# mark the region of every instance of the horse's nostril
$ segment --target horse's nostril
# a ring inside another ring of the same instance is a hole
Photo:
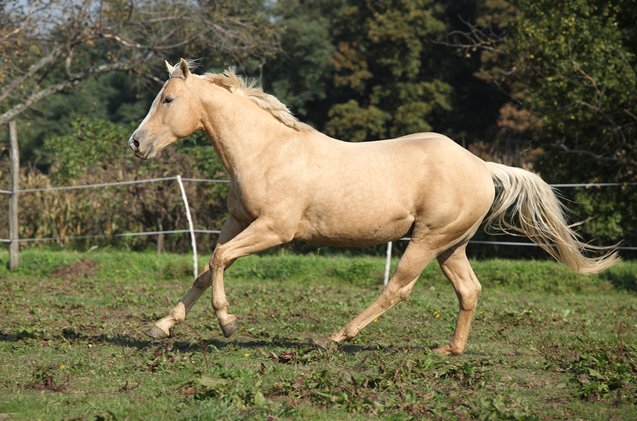
[[[137,139],[133,139],[132,143],[135,148],[138,149],[140,145],[138,140]]]

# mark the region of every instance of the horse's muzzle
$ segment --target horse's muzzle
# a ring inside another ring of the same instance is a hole
[[[129,139],[129,147],[137,154],[139,151],[140,144],[137,138],[136,139],[134,135]]]
[[[137,139],[134,134],[129,140],[128,145],[129,143],[129,146],[133,151],[136,157],[142,159],[146,159],[148,154],[149,153],[142,153],[140,150],[140,143],[138,139]]]

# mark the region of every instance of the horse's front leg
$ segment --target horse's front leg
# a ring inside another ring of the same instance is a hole
[[[207,266],[205,271],[196,279],[191,288],[181,301],[172,309],[168,315],[153,324],[146,334],[156,339],[162,339],[170,336],[171,330],[175,325],[183,321],[190,310],[203,293],[212,285],[212,278],[210,270]],[[228,241],[240,232],[246,226],[230,216],[223,225],[217,244],[223,244]]]
[[[224,287],[224,271],[228,264],[238,258],[256,253],[269,248],[291,241],[294,235],[293,229],[285,225],[279,224],[268,218],[259,218],[251,223],[248,227],[227,243],[217,246],[208,267],[212,276],[212,304],[225,338],[230,336],[237,330],[237,317],[227,311],[229,306]]]
[[[207,270],[197,278],[188,292],[180,302],[171,310],[169,314],[156,322],[146,332],[147,335],[157,339],[162,339],[170,336],[171,330],[175,324],[182,322],[185,318],[187,313],[203,293],[211,284],[211,272]]]

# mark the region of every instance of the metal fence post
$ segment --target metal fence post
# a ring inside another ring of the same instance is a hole
[[[386,259],[384,275],[384,286],[387,286],[389,279],[391,265],[392,249],[392,242],[389,242],[387,245],[386,255]]]
[[[9,199],[9,234],[10,238],[9,259],[9,270],[14,270],[19,264],[19,234],[18,211],[19,170],[19,154],[17,134],[17,126],[15,120],[9,121],[10,162],[11,185],[10,188],[11,193]]]
[[[191,245],[193,252],[193,273],[195,280],[198,276],[198,262],[196,240],[192,218],[188,201],[184,186],[182,180],[181,175],[178,175],[176,178],[180,189],[186,213],[187,220],[189,225],[189,229],[191,238]]]

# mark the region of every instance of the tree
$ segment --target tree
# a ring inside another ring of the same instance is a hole
[[[500,107],[493,141],[475,142],[469,147],[486,159],[522,166],[532,166],[550,182],[634,182],[636,178],[637,150],[637,93],[636,60],[637,30],[634,24],[637,11],[632,1],[569,0],[561,2],[521,0],[487,0],[480,2],[457,0],[446,10],[460,10],[457,24],[442,44],[462,52],[468,60],[478,58],[479,66],[473,75],[488,82],[507,97]],[[573,193],[571,207],[575,207],[577,219],[590,219],[581,229],[589,236],[606,243],[622,239],[632,243],[636,240],[637,190],[629,184],[614,190],[583,189]],[[465,7],[469,2],[475,7]]]
[[[440,70],[433,61],[426,59],[432,48],[428,40],[442,33],[446,26],[437,17],[442,9],[431,0],[395,0],[346,2],[339,10],[332,29],[336,51],[332,59],[335,70],[333,81],[335,101],[328,114],[327,131],[334,136],[351,140],[360,140],[393,136],[432,129],[431,120],[436,114],[450,109],[451,86],[439,77]]]
[[[474,47],[475,34],[468,33],[467,24],[476,20],[490,26],[489,34],[498,32],[500,39],[513,19],[510,15],[511,6],[502,5],[503,0],[487,0],[484,4],[469,0],[445,2],[349,2],[338,0],[281,0],[275,9],[276,23],[282,27],[281,52],[264,66],[264,86],[287,104],[304,120],[308,120],[319,129],[346,140],[357,140],[383,137],[412,131],[436,129],[465,144],[492,145],[491,139],[504,137],[496,133],[499,110],[510,98],[485,75],[481,57],[491,48],[500,59],[499,46],[484,45],[479,49]],[[403,83],[401,91],[392,73],[404,67],[404,59],[410,59],[420,70],[419,74],[410,73],[404,82],[413,81],[416,86]],[[506,107],[502,122],[509,134],[524,112]],[[401,54],[393,60],[384,53]],[[388,20],[395,24],[394,29],[386,28]],[[412,97],[400,96],[402,91],[409,91]],[[393,95],[386,92],[396,88]],[[392,104],[383,96],[389,96]],[[421,101],[413,101],[415,95]]]
[[[512,75],[517,54],[509,41],[515,30],[520,17],[519,10],[510,0],[487,0],[480,2],[459,0],[448,5],[446,13],[450,24],[450,30],[439,44],[456,50],[464,60],[464,66],[460,63],[454,63],[449,66],[453,73],[461,69],[469,70],[471,74],[461,73],[452,82],[463,104],[454,104],[454,114],[462,121],[467,120],[468,128],[469,148],[484,159],[527,168],[532,167],[537,156],[541,151],[533,142],[533,134],[539,120],[525,106],[525,90]]]
[[[513,2],[487,0],[474,20],[465,22],[465,30],[456,32],[452,45],[468,54],[479,54],[481,65],[476,75],[505,90],[511,99],[501,108],[496,142],[484,148],[493,153],[512,141],[534,150],[535,166],[547,180],[554,182],[634,182],[637,178],[635,170],[637,163],[637,110],[636,44],[637,32],[634,26],[637,11],[630,2],[619,1],[611,3],[595,0],[570,0],[561,2],[520,0]],[[583,228],[586,233],[604,241],[626,239],[630,242],[635,241],[637,206],[637,191],[629,186],[615,190],[582,190],[574,193],[579,219],[592,218]]]
[[[307,2],[296,0],[279,0],[274,11],[277,24],[281,28],[281,48],[278,55],[266,63],[263,69],[263,83],[266,90],[270,91],[281,100],[303,120],[322,129],[325,123],[328,108],[329,86],[333,69],[331,60],[334,50],[330,34],[333,17],[337,13],[339,0],[316,0]]]
[[[239,61],[255,56],[268,57],[277,49],[277,34],[266,15],[255,12],[254,7],[261,7],[261,2],[251,1],[238,3],[229,0],[193,2],[189,1],[109,0],[37,0],[29,2],[11,0],[0,5],[0,61],[4,64],[0,70],[0,126],[7,123],[51,95],[75,87],[88,78],[116,70],[131,72],[160,81],[148,67],[149,60],[194,55],[202,52]]]
[[[544,171],[550,171],[556,180],[589,181],[637,181],[637,142],[637,73],[636,49],[627,42],[635,30],[631,28],[628,32],[620,25],[619,16],[629,14],[637,18],[635,7],[622,8],[617,4],[593,0],[570,0],[558,3],[547,1],[522,1],[521,6],[522,17],[516,35],[511,41],[518,53],[516,61],[516,76],[525,87],[527,107],[542,121],[542,133],[546,149]]]
[[[520,2],[521,19],[514,37],[509,41],[517,53],[515,64],[515,76],[525,91],[526,107],[542,122],[538,140],[546,151],[540,157],[539,168],[547,179],[555,181],[624,182],[637,182],[637,58],[635,22],[637,18],[637,10],[632,2],[609,2],[594,0],[573,0],[558,2],[544,0],[524,1]],[[577,193],[577,201],[582,203],[580,216],[595,218],[583,228],[591,235],[608,240],[626,239],[633,244],[637,239],[637,188],[626,186],[617,190],[581,191]]]

